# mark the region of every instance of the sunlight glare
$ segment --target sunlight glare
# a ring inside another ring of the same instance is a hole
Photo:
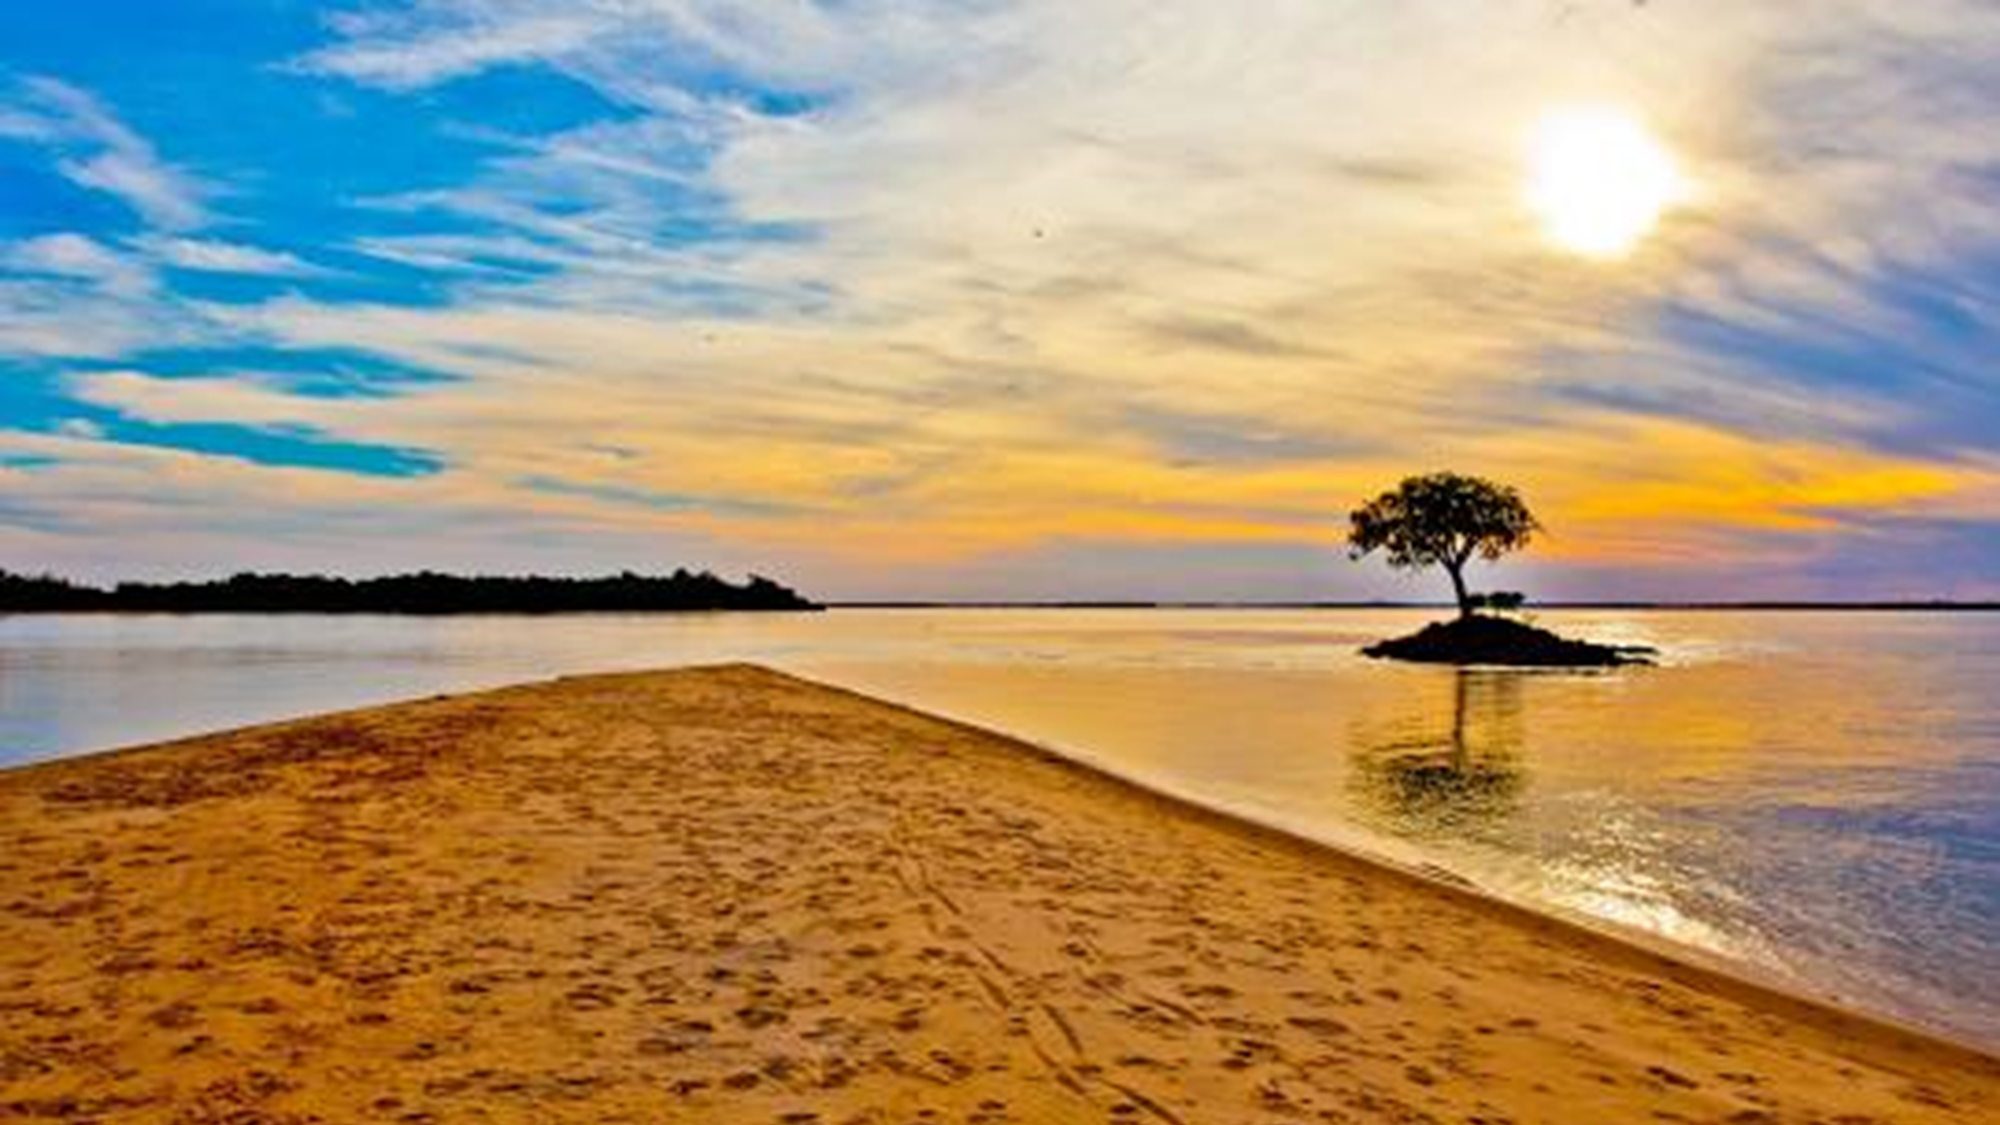
[[[1633,115],[1616,107],[1571,107],[1550,112],[1537,125],[1531,149],[1527,198],[1550,239],[1560,247],[1589,257],[1610,258],[1624,254],[1654,228],[1663,213],[1686,197],[1686,183],[1671,152]]]

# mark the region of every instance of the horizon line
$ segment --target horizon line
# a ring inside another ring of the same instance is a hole
[[[1435,601],[1345,600],[1109,599],[826,599],[820,603],[828,609],[1375,609],[1457,609],[1453,602]],[[1909,599],[1829,600],[1774,599],[1770,600],[1561,600],[1529,603],[1526,609],[1760,610],[1779,611],[1843,610],[1892,611],[2000,611],[2000,600]]]

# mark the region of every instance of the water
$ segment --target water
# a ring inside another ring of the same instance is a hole
[[[794,616],[479,618],[74,617],[0,619],[0,765],[308,713],[575,672],[751,659],[1009,731],[1158,787],[1390,859],[1442,868],[1505,898],[1646,932],[1820,993],[1990,1044],[2000,1044],[2000,664],[2000,615],[1926,613],[1550,612],[1543,619],[1563,632],[1660,647],[1664,665],[1605,673],[1470,671],[1380,664],[1357,656],[1357,644],[1416,627],[1418,611],[857,610]]]

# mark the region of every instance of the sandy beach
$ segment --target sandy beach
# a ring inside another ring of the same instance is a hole
[[[2000,1098],[2000,1063],[1977,1053],[1727,978],[1606,938],[1145,793],[1010,740],[750,666],[572,679],[320,718],[0,772],[0,1121],[135,1122],[886,1122],[1628,1122],[1987,1122]]]

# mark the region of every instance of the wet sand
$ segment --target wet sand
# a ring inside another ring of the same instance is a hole
[[[0,773],[0,1121],[305,1122],[1366,1122],[1987,1122],[2000,1100],[2000,1064],[1985,1056],[1715,975],[1611,940],[1147,794],[1003,738],[759,669],[736,667],[576,679],[314,719]]]

